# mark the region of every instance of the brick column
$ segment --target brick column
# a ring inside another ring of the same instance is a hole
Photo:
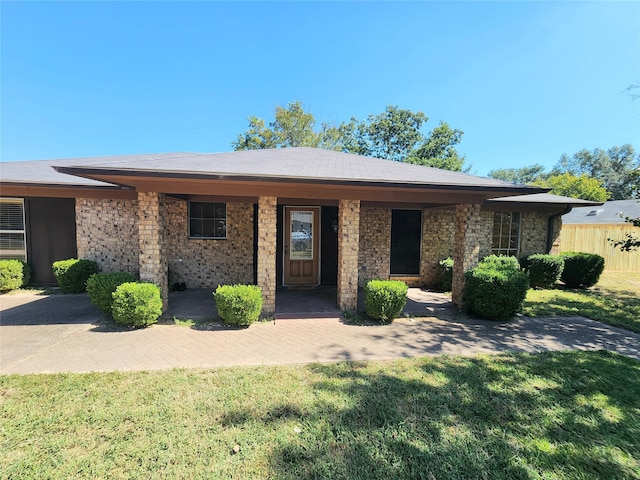
[[[358,289],[358,264],[359,242],[360,200],[340,200],[338,210],[338,265],[337,288],[337,301],[338,307],[342,310],[352,311],[357,309]]]
[[[164,311],[168,306],[168,267],[165,249],[165,238],[163,213],[164,195],[152,192],[138,192],[138,211],[139,262],[140,280],[147,282],[154,283],[160,287]]]
[[[464,276],[465,272],[476,266],[479,262],[480,240],[480,205],[476,204],[464,204],[456,206],[455,217],[454,248],[453,259],[454,259],[452,293],[452,301],[461,311],[464,307],[463,300]]]
[[[276,289],[276,247],[277,197],[258,197],[258,241],[257,264],[257,284],[261,288],[263,297],[263,306],[262,311],[263,315],[270,315],[275,313]]]

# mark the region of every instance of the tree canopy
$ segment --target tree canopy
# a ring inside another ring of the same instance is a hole
[[[456,147],[462,139],[463,131],[451,128],[447,123],[442,122],[426,135],[422,131],[424,125],[429,119],[422,111],[415,112],[395,106],[387,106],[383,112],[377,115],[371,114],[363,121],[353,117],[347,122],[336,125],[322,123],[318,129],[314,115],[305,110],[301,101],[294,101],[285,107],[279,106],[275,109],[274,120],[268,123],[263,119],[255,116],[249,117],[249,128],[239,135],[232,145],[235,150],[308,146],[322,148],[392,160],[413,163],[458,171],[463,170],[465,158],[457,152]]]
[[[552,188],[549,193],[575,198],[594,201],[595,202],[603,202],[607,200],[608,196],[608,192],[597,179],[584,174],[578,176],[566,173],[555,175],[551,175],[546,178],[541,178],[532,183],[540,186]]]
[[[540,177],[545,177],[544,173],[545,167],[539,164],[533,164],[535,165],[519,168],[506,168],[491,170],[488,174],[489,177],[514,183],[525,184],[530,184],[542,178]]]

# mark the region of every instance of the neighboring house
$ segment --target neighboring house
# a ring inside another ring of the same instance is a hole
[[[191,153],[156,154],[1,163],[2,247],[7,256],[24,256],[32,265],[36,281],[49,282],[51,261],[74,256],[96,260],[103,271],[129,271],[160,285],[166,304],[169,285],[182,281],[192,288],[215,288],[218,284],[255,283],[263,289],[265,314],[275,311],[276,288],[283,285],[337,285],[337,306],[348,311],[357,307],[357,288],[372,278],[396,278],[417,286],[434,284],[437,262],[451,255],[455,260],[452,301],[461,306],[464,272],[490,253],[520,256],[556,250],[561,224],[560,215],[576,205],[599,205],[594,203],[546,194],[546,188],[513,184],[456,172],[312,148],[290,148],[213,154]]]
[[[560,246],[563,251],[581,251],[599,254],[605,258],[605,266],[606,270],[623,271],[640,271],[640,251],[623,252],[613,246],[609,239],[618,240],[623,240],[628,233],[640,238],[640,227],[635,227],[629,223],[625,222],[625,217],[634,218],[640,217],[640,200],[620,200],[618,201],[609,201],[599,206],[583,207],[576,208],[567,214],[563,216],[563,227],[560,239]]]

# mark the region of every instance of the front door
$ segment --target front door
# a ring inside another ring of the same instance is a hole
[[[284,212],[285,221],[284,248],[284,285],[318,285],[319,245],[319,223],[320,207],[285,207]]]

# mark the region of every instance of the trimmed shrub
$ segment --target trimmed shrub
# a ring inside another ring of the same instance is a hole
[[[88,278],[93,274],[98,273],[98,270],[96,262],[84,259],[69,259],[53,262],[53,272],[63,293],[80,293],[85,291]]]
[[[405,282],[394,280],[369,280],[366,285],[364,291],[365,311],[368,316],[383,323],[390,323],[401,314],[407,300],[408,285]]]
[[[558,255],[539,254],[529,255],[523,264],[523,268],[529,275],[529,281],[530,287],[548,289],[553,287],[560,277],[564,267],[564,259]]]
[[[118,286],[113,294],[112,315],[116,322],[120,324],[131,325],[138,327],[143,327],[155,323],[162,313],[162,301],[159,288],[156,284],[149,283],[126,282]]]
[[[132,274],[124,272],[116,272],[112,273],[92,274],[87,281],[86,288],[91,301],[95,305],[103,312],[110,315],[112,312],[113,294],[119,285],[136,281],[136,279]]]
[[[452,288],[453,267],[454,263],[453,259],[450,256],[449,258],[439,261],[436,270],[436,287],[440,290],[446,292],[450,292]]]
[[[8,291],[17,289],[29,283],[30,277],[30,268],[28,264],[21,260],[15,259],[10,259],[8,260],[0,260],[0,291]]]
[[[484,318],[495,320],[505,320],[512,317],[521,310],[529,287],[528,277],[525,272],[508,268],[496,269],[489,265],[481,265],[465,273],[464,302],[468,310]]]
[[[561,275],[561,279],[567,287],[585,289],[590,287],[596,284],[604,269],[604,259],[601,255],[581,252],[562,252],[561,255],[564,260],[564,269]]]
[[[517,258],[512,256],[503,256],[492,255],[485,257],[479,262],[479,266],[482,268],[486,267],[498,270],[513,270],[515,271],[520,270],[520,265]]]
[[[225,323],[236,326],[248,326],[259,319],[263,303],[261,288],[255,285],[224,285],[218,287],[214,293],[215,300],[218,313]]]

